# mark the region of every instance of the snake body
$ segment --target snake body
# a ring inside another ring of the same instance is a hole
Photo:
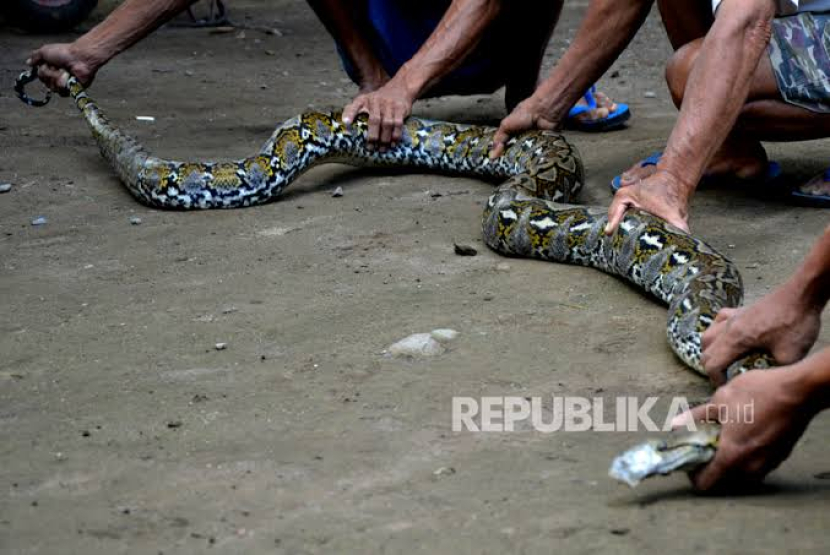
[[[74,77],[68,80],[69,93],[90,127],[102,153],[132,195],[147,206],[164,209],[201,209],[246,207],[275,200],[293,180],[318,163],[339,162],[362,166],[406,167],[503,181],[487,201],[483,216],[483,238],[487,245],[501,254],[588,266],[630,281],[645,292],[668,305],[667,339],[674,353],[688,366],[701,374],[701,336],[721,308],[741,305],[743,292],[741,277],[735,265],[711,246],[652,215],[638,210],[629,210],[615,235],[606,236],[607,209],[572,205],[585,179],[579,152],[561,135],[546,131],[528,131],[510,140],[503,156],[491,161],[488,154],[493,144],[494,128],[425,120],[413,117],[406,121],[402,141],[384,153],[367,149],[367,121],[360,118],[347,127],[338,113],[307,112],[280,125],[256,155],[235,162],[178,162],[151,156],[138,141],[117,129]],[[705,462],[716,447],[717,431],[664,444],[658,451],[660,460],[649,465],[643,477]],[[775,364],[766,353],[753,353],[733,363],[728,372],[730,377],[748,370]],[[622,461],[622,472],[643,459],[640,445]],[[34,78],[32,72],[20,76],[17,87],[19,97],[34,104],[22,91],[24,83]],[[641,479],[616,476],[630,482]]]

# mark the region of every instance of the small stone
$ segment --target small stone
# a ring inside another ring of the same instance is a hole
[[[452,467],[440,467],[432,473],[436,476],[445,476],[452,475],[456,473],[456,470]]]
[[[627,535],[630,531],[630,529],[626,528],[612,528],[610,531],[611,534],[620,536]]]
[[[506,272],[510,271],[511,267],[508,263],[504,262],[501,262],[496,265],[496,269],[497,271]]]
[[[182,427],[183,423],[179,420],[175,420],[173,421],[169,421],[167,424],[167,428],[172,429],[176,429]]]
[[[647,98],[656,98],[656,93],[652,91],[647,91],[645,92],[644,93],[644,97]]]
[[[222,314],[228,314],[233,313],[238,311],[238,308],[235,306],[228,306],[226,307],[225,307],[221,310]]]
[[[221,351],[226,349],[227,347],[227,343],[221,342],[215,344],[215,348],[217,351]]]
[[[191,77],[195,75],[195,72],[191,70],[185,70],[184,73],[186,76]]]
[[[344,194],[343,190],[341,186],[337,186],[332,193],[331,197],[337,198],[342,197]]]
[[[140,217],[134,216],[129,219],[131,225],[140,225],[142,224],[142,220]]]
[[[614,71],[610,74],[610,78],[615,79],[619,78],[620,76],[620,72],[618,71]]]
[[[461,334],[457,331],[452,329],[446,328],[432,330],[430,334],[432,338],[441,343],[447,343],[457,338]]]
[[[263,52],[267,55],[270,56],[274,56],[276,55],[276,51],[268,49],[267,49]]]
[[[245,31],[241,31],[234,37],[237,39],[244,39],[246,38],[246,34]]]
[[[281,30],[276,28],[271,28],[273,29],[268,29],[265,34],[282,37],[284,34]]]
[[[432,357],[442,354],[445,348],[428,333],[417,333],[409,336],[395,343],[388,348],[388,352],[395,357],[424,358]]]
[[[477,250],[473,247],[468,245],[464,245],[454,244],[454,251],[456,255],[463,256],[477,256]]]
[[[33,226],[41,226],[47,224],[48,221],[46,217],[42,216],[39,216],[32,219],[31,224]]]
[[[12,184],[10,183],[4,183],[0,184],[0,194],[4,193],[8,193],[12,188]]]

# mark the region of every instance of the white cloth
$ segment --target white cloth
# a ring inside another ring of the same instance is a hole
[[[779,16],[786,16],[801,12],[823,12],[830,11],[830,0],[775,0],[776,6],[776,14]],[[723,0],[712,0],[713,12],[717,10]]]

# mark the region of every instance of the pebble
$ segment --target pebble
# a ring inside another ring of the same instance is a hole
[[[440,467],[432,473],[436,476],[452,475],[456,473],[456,470],[452,467]]]
[[[459,332],[455,330],[446,328],[432,330],[430,334],[432,338],[441,343],[447,343],[454,340],[459,336]]]
[[[142,224],[142,220],[140,217],[134,216],[129,219],[131,225],[140,225]]]
[[[457,338],[461,334],[457,331],[449,328],[439,328],[427,333],[417,333],[409,336],[399,341],[388,347],[387,352],[395,357],[426,358],[437,356],[445,353],[445,345]]]
[[[9,192],[12,188],[12,184],[10,183],[2,183],[4,184],[0,184],[0,194]]]
[[[645,92],[644,93],[644,97],[647,98],[656,98],[656,93],[652,91],[647,91]]]
[[[511,267],[508,263],[504,262],[501,262],[496,265],[496,270],[499,271],[506,272],[510,271]]]
[[[39,216],[34,218],[31,222],[32,227],[33,226],[40,226],[45,225],[48,221],[46,217],[42,216]]]
[[[227,343],[220,342],[215,344],[215,348],[217,351],[221,351],[226,349],[227,347]]]
[[[463,256],[477,256],[477,250],[473,247],[468,245],[464,245],[454,244],[454,251],[456,255]]]
[[[341,186],[337,186],[333,191],[331,196],[336,198],[341,197],[345,194],[344,193],[343,190]]]
[[[388,348],[388,352],[394,357],[427,358],[436,356],[442,354],[446,349],[428,333],[417,333],[409,336],[395,343]]]

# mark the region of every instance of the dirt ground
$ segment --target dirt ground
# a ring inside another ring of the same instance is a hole
[[[30,109],[15,99],[10,87],[29,50],[45,40],[0,28],[0,180],[15,184],[0,200],[0,547],[2,553],[507,553],[623,551],[658,552],[821,550],[829,546],[826,511],[830,497],[830,417],[817,418],[793,455],[756,495],[706,498],[692,494],[683,475],[651,481],[632,491],[606,477],[612,457],[648,433],[452,433],[450,423],[452,396],[647,396],[703,398],[708,385],[675,360],[664,338],[665,310],[623,283],[595,271],[522,260],[506,262],[480,242],[480,214],[490,186],[470,179],[366,172],[334,165],[307,173],[278,203],[244,210],[180,213],[149,210],[131,199],[102,160],[75,108],[60,98],[46,109]],[[215,35],[205,30],[163,29],[104,68],[93,88],[112,118],[167,158],[234,157],[252,154],[277,124],[309,107],[340,108],[354,95],[325,32],[302,1],[231,1],[235,21],[279,29],[278,35],[253,30]],[[694,200],[692,228],[741,265],[750,301],[785,279],[827,222],[827,212],[756,199],[751,193],[718,189],[701,191]],[[589,170],[584,202],[606,206],[611,197],[606,183],[620,170],[663,145],[676,114],[662,80],[662,65],[670,50],[655,12],[601,87],[633,108],[628,129],[601,135],[570,133]],[[418,102],[416,114],[446,120],[496,123],[504,114],[501,95]],[[462,332],[446,354],[428,361],[408,362],[383,356],[385,347],[404,336],[445,326]],[[769,146],[790,180],[805,179],[826,165],[827,141]],[[588,2],[568,2],[545,64],[550,68],[571,37]],[[455,257],[452,242],[474,244],[478,257]],[[342,199],[330,196],[337,185],[346,190]],[[30,225],[37,215],[48,218],[44,226]],[[139,115],[156,117],[154,124],[134,120]]]

